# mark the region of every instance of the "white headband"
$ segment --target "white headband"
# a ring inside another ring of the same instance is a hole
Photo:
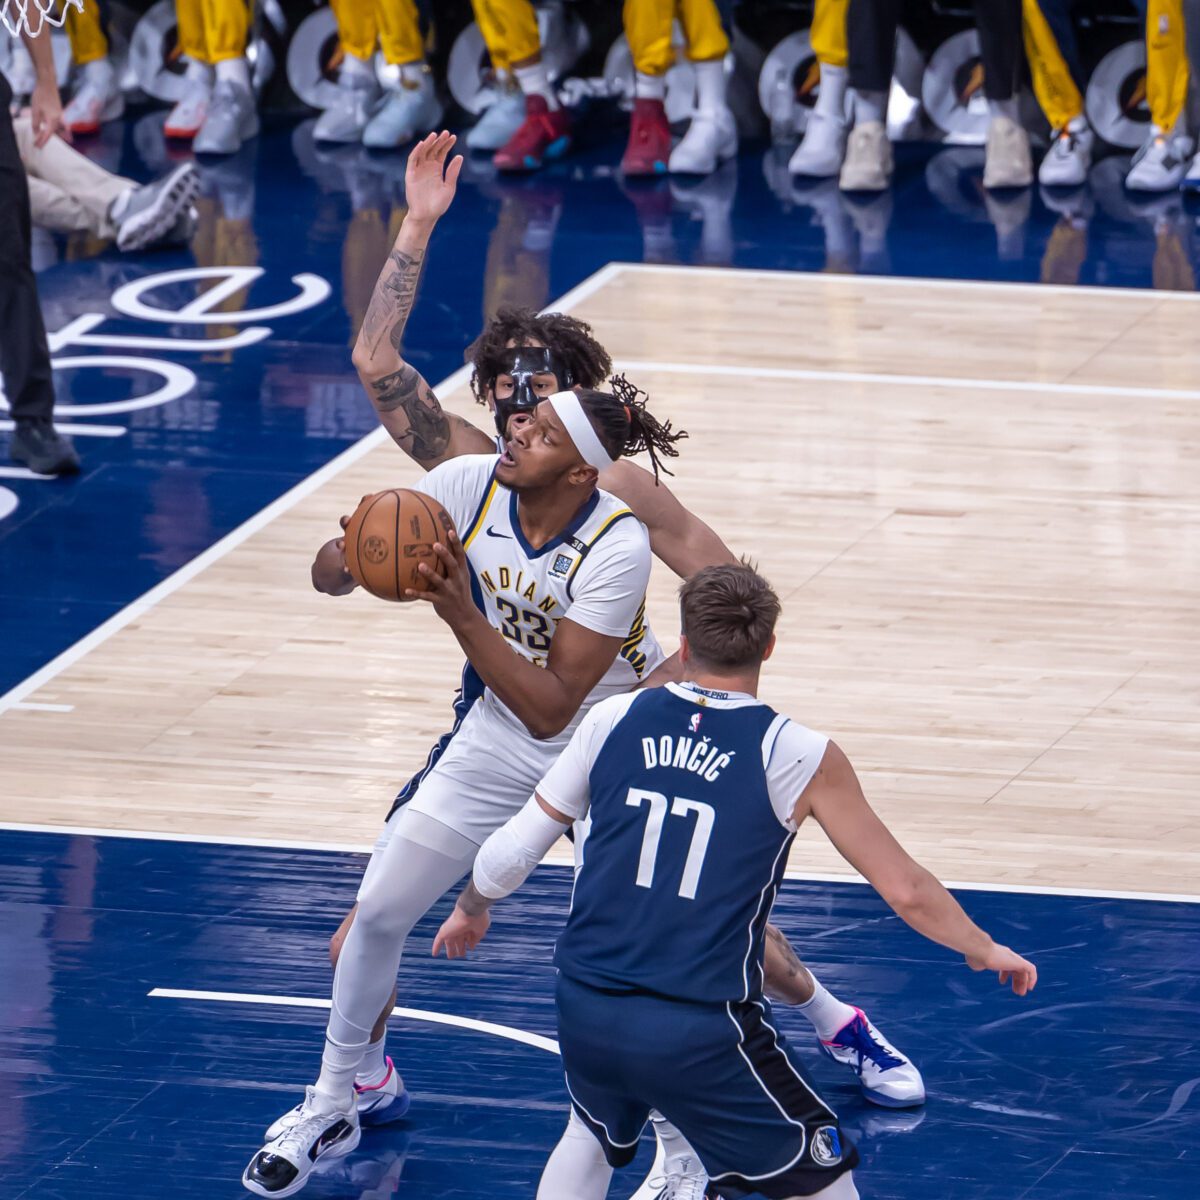
[[[576,393],[572,391],[564,391],[553,394],[547,398],[585,462],[598,470],[603,470],[613,465],[614,459],[608,454],[596,433]]]

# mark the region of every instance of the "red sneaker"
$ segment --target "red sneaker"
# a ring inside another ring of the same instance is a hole
[[[544,97],[536,95],[526,96],[526,113],[524,121],[505,145],[494,154],[493,161],[497,169],[505,171],[532,171],[540,168],[544,160],[561,157],[571,145],[570,122],[566,112],[561,109],[551,111]]]
[[[663,101],[650,99],[636,99],[632,115],[629,140],[621,164],[621,170],[625,176],[641,176],[663,174],[667,172],[671,148],[671,134]]]

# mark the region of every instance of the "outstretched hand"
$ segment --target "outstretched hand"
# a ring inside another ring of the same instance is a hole
[[[987,955],[979,958],[967,957],[967,964],[973,971],[996,971],[1002,987],[1011,981],[1012,991],[1019,996],[1024,996],[1036,986],[1037,978],[1036,967],[1006,946],[995,944]]]
[[[408,157],[405,178],[405,196],[409,216],[419,221],[436,221],[447,211],[454,197],[458,178],[463,164],[462,156],[448,157],[456,142],[456,136],[448,132],[430,133],[414,147]]]

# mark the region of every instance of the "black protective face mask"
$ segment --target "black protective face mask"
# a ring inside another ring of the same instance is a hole
[[[573,378],[560,357],[551,348],[526,346],[509,349],[501,370],[512,377],[514,384],[512,395],[502,399],[496,397],[494,414],[498,433],[503,439],[506,435],[508,420],[514,413],[531,413],[540,401],[533,388],[533,377],[547,373],[553,374],[557,382],[557,390],[568,390],[573,384]]]

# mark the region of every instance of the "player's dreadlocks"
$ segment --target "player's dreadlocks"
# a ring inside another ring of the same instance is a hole
[[[632,456],[645,451],[649,455],[657,485],[660,470],[674,474],[660,462],[660,455],[671,458],[677,457],[679,452],[674,443],[689,436],[686,431],[673,431],[671,422],[661,422],[646,409],[647,395],[631,383],[622,374],[609,379],[611,393],[581,388],[576,392],[605,450],[614,458]]]
[[[561,313],[540,314],[529,308],[508,307],[500,309],[481,334],[466,351],[466,361],[472,365],[471,389],[478,403],[487,404],[487,392],[506,365],[508,344],[525,345],[536,343],[551,348],[570,372],[572,385],[593,389],[603,383],[612,365],[610,356],[594,337],[590,325],[578,319]]]

